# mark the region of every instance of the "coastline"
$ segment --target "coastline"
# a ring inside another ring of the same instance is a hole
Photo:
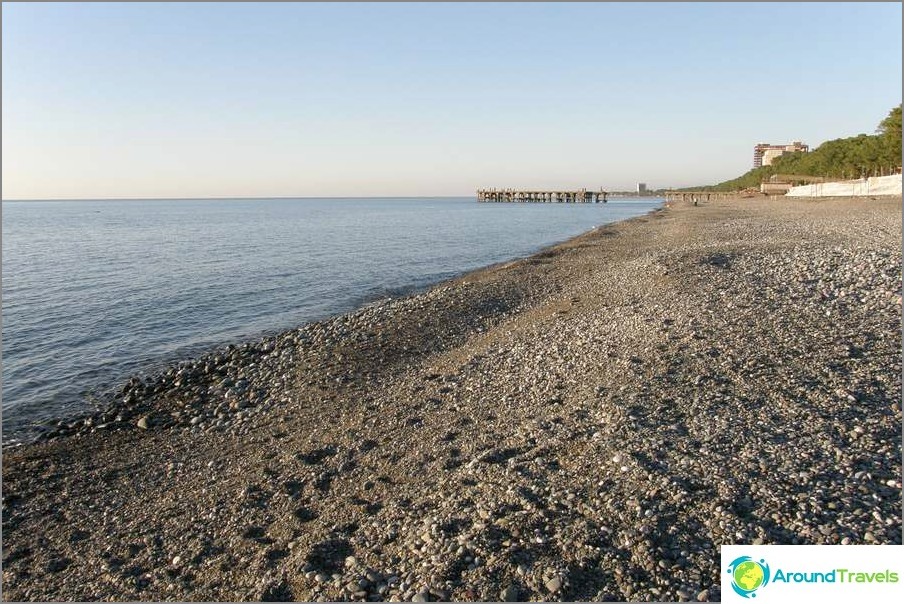
[[[94,433],[100,425],[104,431],[131,427],[128,422],[118,421],[117,417],[131,418],[134,413],[124,401],[128,392],[122,388],[137,382],[154,383],[166,379],[166,375],[187,365],[197,364],[201,360],[223,355],[237,347],[256,348],[310,325],[323,323],[343,317],[362,309],[397,299],[423,294],[431,289],[455,282],[472,274],[509,265],[537,254],[542,254],[606,225],[597,225],[583,232],[541,247],[530,253],[475,268],[459,270],[438,279],[366,295],[336,311],[317,316],[308,321],[291,327],[274,328],[239,336],[222,342],[183,348],[179,354],[149,362],[139,369],[105,378],[102,386],[85,389],[80,397],[92,401],[93,409],[85,408],[34,421],[30,426],[18,421],[18,434],[11,439],[6,433],[2,445],[4,450],[52,439],[83,433]],[[658,211],[665,205],[664,200],[658,208],[653,208],[645,216]],[[634,217],[605,224],[633,220]]]
[[[377,301],[350,313],[208,355],[170,370],[150,385],[134,382],[122,394],[123,406],[77,435],[3,450],[4,595],[9,599],[413,599],[717,599],[719,542],[810,543],[900,543],[900,421],[900,201],[828,200],[743,200],[675,205],[590,231],[530,256],[467,273],[413,295]],[[868,511],[854,495],[864,488],[880,500]]]
[[[573,224],[553,227],[541,216],[528,236],[519,229],[505,229],[506,208],[490,209],[500,227],[509,233],[494,244],[478,244],[472,231],[469,240],[476,244],[455,251],[455,240],[433,251],[412,253],[434,259],[420,262],[406,276],[392,268],[396,263],[387,257],[386,243],[374,243],[374,271],[359,272],[352,278],[317,280],[316,271],[330,273],[321,266],[316,270],[297,266],[293,250],[304,254],[305,245],[272,251],[272,264],[284,267],[280,274],[260,270],[261,278],[287,281],[271,295],[246,290],[234,307],[230,303],[210,302],[210,312],[190,311],[185,317],[167,317],[166,305],[156,301],[176,298],[189,305],[176,280],[144,288],[145,294],[122,309],[101,305],[114,319],[100,322],[99,337],[83,336],[93,344],[72,346],[64,334],[69,333],[56,317],[45,312],[40,304],[32,311],[27,304],[10,308],[10,339],[19,342],[4,369],[4,447],[32,440],[55,429],[76,424],[121,398],[117,389],[134,377],[147,381],[170,368],[231,344],[240,345],[350,312],[378,300],[415,294],[493,263],[524,257],[591,229],[599,223],[645,212],[662,203],[662,199],[644,199],[640,205],[618,204],[610,211],[574,213]],[[448,199],[450,212],[480,216],[481,206],[462,199]],[[199,298],[215,294],[202,269],[194,269],[193,283]],[[230,274],[237,290],[259,276],[240,264]],[[34,359],[48,353],[59,360],[45,372]],[[132,296],[129,286],[108,290],[107,301],[116,295]],[[203,266],[206,250],[194,249],[199,256],[196,266]],[[454,234],[454,221],[441,220],[449,234]],[[78,322],[82,307],[75,305],[71,321]],[[36,262],[38,275],[47,271],[46,262]],[[45,318],[49,324],[29,331],[26,326],[41,324]],[[153,317],[162,328],[151,329],[148,322]],[[411,249],[434,247],[427,240]],[[211,256],[230,253],[222,248],[211,251]],[[341,256],[334,259],[337,268],[343,264]],[[63,302],[50,297],[46,304]],[[132,262],[141,262],[133,251]],[[481,242],[497,240],[480,236]],[[551,212],[565,217],[573,213]],[[239,232],[250,237],[253,230]],[[358,205],[367,199],[352,199]],[[407,212],[419,205],[410,203]],[[23,269],[20,261],[13,268]],[[398,259],[410,263],[408,256]]]

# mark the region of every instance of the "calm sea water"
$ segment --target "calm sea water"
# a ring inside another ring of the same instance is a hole
[[[662,202],[657,199],[618,200],[603,204],[479,204],[472,198],[371,198],[363,199],[307,199],[8,202],[2,203],[2,401],[4,441],[17,437],[32,424],[90,409],[87,398],[116,385],[133,373],[148,372],[211,347],[293,327],[350,310],[370,300],[424,286],[482,266],[523,256],[597,226],[648,212]]]

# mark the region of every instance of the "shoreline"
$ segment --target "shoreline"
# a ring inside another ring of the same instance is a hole
[[[694,205],[675,203],[630,220],[604,225],[530,256],[467,273],[413,295],[379,301],[343,315],[239,346],[231,346],[169,370],[152,384],[133,383],[124,393],[127,429],[99,430],[3,450],[4,595],[7,599],[330,600],[718,600],[720,543],[901,543],[900,200],[737,200]]]
[[[576,235],[542,247],[530,254],[471,269],[462,270],[441,280],[392,290],[389,295],[367,296],[352,304],[348,310],[340,311],[288,328],[268,329],[255,334],[234,338],[215,345],[203,345],[185,350],[185,354],[162,359],[147,365],[146,369],[127,373],[115,378],[105,380],[105,385],[86,388],[83,399],[94,401],[94,409],[84,409],[43,419],[18,430],[22,435],[7,440],[4,433],[4,441],[0,446],[3,450],[15,448],[81,432],[94,433],[97,425],[104,425],[105,429],[126,427],[109,425],[111,418],[115,420],[122,406],[116,399],[126,393],[122,388],[138,379],[144,382],[155,382],[169,372],[186,364],[196,363],[202,358],[219,355],[232,347],[253,346],[301,329],[308,325],[322,323],[354,313],[364,308],[390,301],[423,294],[432,289],[466,278],[473,273],[506,267],[536,255],[546,253],[605,226],[629,221],[651,215],[663,209],[666,203],[663,199],[662,205],[642,215],[597,226]]]

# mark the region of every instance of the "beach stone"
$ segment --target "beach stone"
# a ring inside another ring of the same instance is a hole
[[[256,599],[262,602],[287,602],[294,601],[292,591],[288,583],[284,580],[271,580],[265,582],[256,595]]]
[[[56,573],[61,571],[65,569],[69,566],[71,561],[67,558],[63,557],[55,557],[50,560],[47,564],[46,568],[48,572]]]
[[[562,587],[562,580],[558,575],[549,579],[545,582],[545,586],[547,590],[551,593],[555,593],[559,591]]]
[[[504,602],[519,602],[519,589],[513,584],[509,584],[500,594],[500,600]]]
[[[146,430],[149,428],[149,421],[150,421],[148,416],[143,416],[136,422],[136,426],[141,429]]]

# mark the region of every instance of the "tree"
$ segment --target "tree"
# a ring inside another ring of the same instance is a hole
[[[883,160],[892,162],[895,166],[901,166],[902,162],[902,108],[899,103],[899,106],[892,109],[889,114],[879,125],[877,131],[883,140],[885,149],[884,148]]]

